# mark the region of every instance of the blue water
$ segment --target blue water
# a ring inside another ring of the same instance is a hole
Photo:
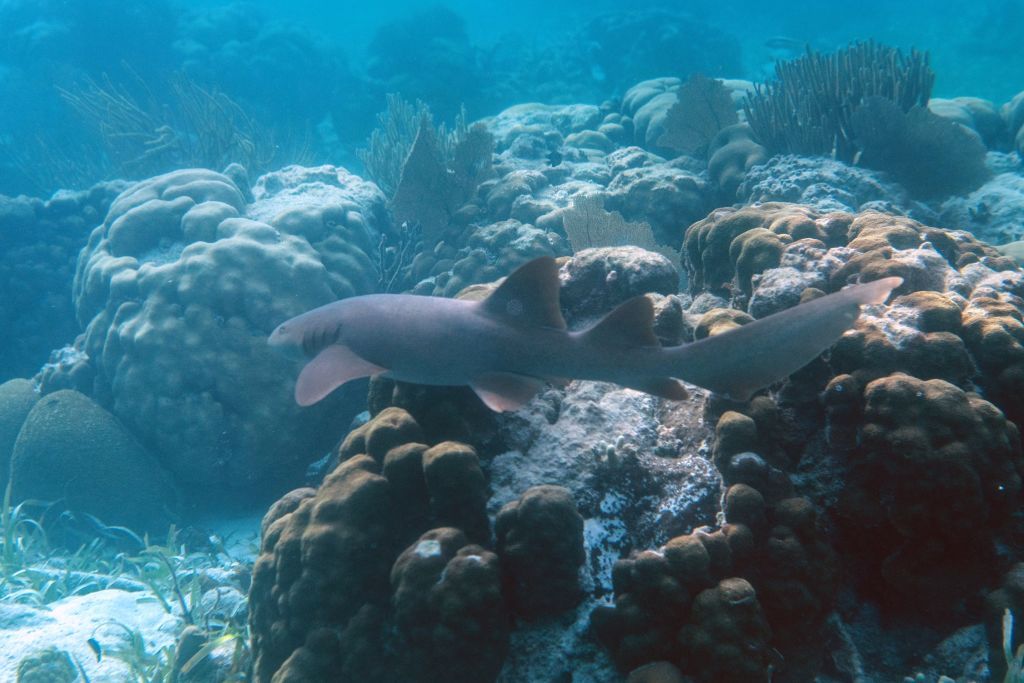
[[[761,80],[771,75],[774,61],[798,55],[805,44],[826,52],[856,40],[873,39],[903,48],[915,47],[930,51],[937,78],[934,96],[979,96],[1000,105],[1019,91],[1024,58],[1019,49],[1024,33],[1024,4],[1016,0],[887,3],[879,0],[854,3],[788,2],[631,2],[626,9],[618,2],[529,1],[513,3],[450,2],[444,5],[414,2],[362,3],[252,1],[228,2],[3,0],[0,9],[0,143],[0,194],[47,195],[59,187],[85,187],[104,177],[134,175],[125,160],[105,159],[97,141],[97,122],[68,103],[92,83],[115,90],[152,109],[175,106],[166,98],[168,78],[180,73],[205,90],[223,92],[279,141],[302,152],[284,150],[276,161],[328,161],[357,165],[353,152],[363,143],[388,91],[423,100],[440,118],[450,120],[464,104],[472,120],[521,101],[602,102],[645,78],[701,72],[720,77]]]

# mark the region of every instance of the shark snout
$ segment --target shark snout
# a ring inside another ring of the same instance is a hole
[[[268,338],[268,344],[272,347],[276,348],[288,345],[291,341],[288,337],[289,327],[288,323],[283,323],[272,331]]]
[[[294,326],[287,322],[280,325],[272,331],[267,340],[268,345],[286,357],[293,360],[299,360],[303,359],[305,355],[300,342],[296,337]]]

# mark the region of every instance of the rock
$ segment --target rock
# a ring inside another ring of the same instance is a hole
[[[575,326],[580,322],[606,313],[627,299],[647,293],[672,294],[678,292],[679,276],[675,266],[663,254],[628,246],[585,249],[577,253],[565,263],[561,271],[562,285],[560,293],[562,307],[568,321]]]
[[[944,227],[969,231],[981,240],[994,244],[1003,244],[1024,239],[1024,177],[1016,173],[1004,173],[996,176],[965,197],[952,197],[941,205],[941,223]]]

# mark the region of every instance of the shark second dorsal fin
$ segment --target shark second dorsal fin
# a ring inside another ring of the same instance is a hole
[[[587,342],[599,346],[626,347],[640,347],[661,346],[653,330],[654,315],[653,304],[647,297],[640,295],[632,298],[622,303],[590,328],[584,332]]]
[[[515,324],[565,329],[566,325],[559,306],[559,286],[558,268],[553,258],[541,257],[532,260],[521,266],[506,278],[491,295],[480,303],[481,309],[490,315]]]

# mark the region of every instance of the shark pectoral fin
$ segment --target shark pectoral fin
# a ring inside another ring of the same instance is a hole
[[[543,388],[544,384],[543,380],[528,376],[511,373],[494,372],[481,375],[475,378],[470,382],[470,386],[483,402],[493,411],[502,412],[517,410],[524,405]]]
[[[689,393],[683,384],[677,380],[665,377],[667,378],[657,378],[642,382],[632,383],[628,385],[630,388],[660,397],[675,400],[683,400],[689,397]]]
[[[363,359],[346,346],[334,344],[325,348],[305,365],[298,378],[295,388],[295,400],[301,407],[309,406],[321,400],[335,389],[348,381],[377,374],[388,370]]]

